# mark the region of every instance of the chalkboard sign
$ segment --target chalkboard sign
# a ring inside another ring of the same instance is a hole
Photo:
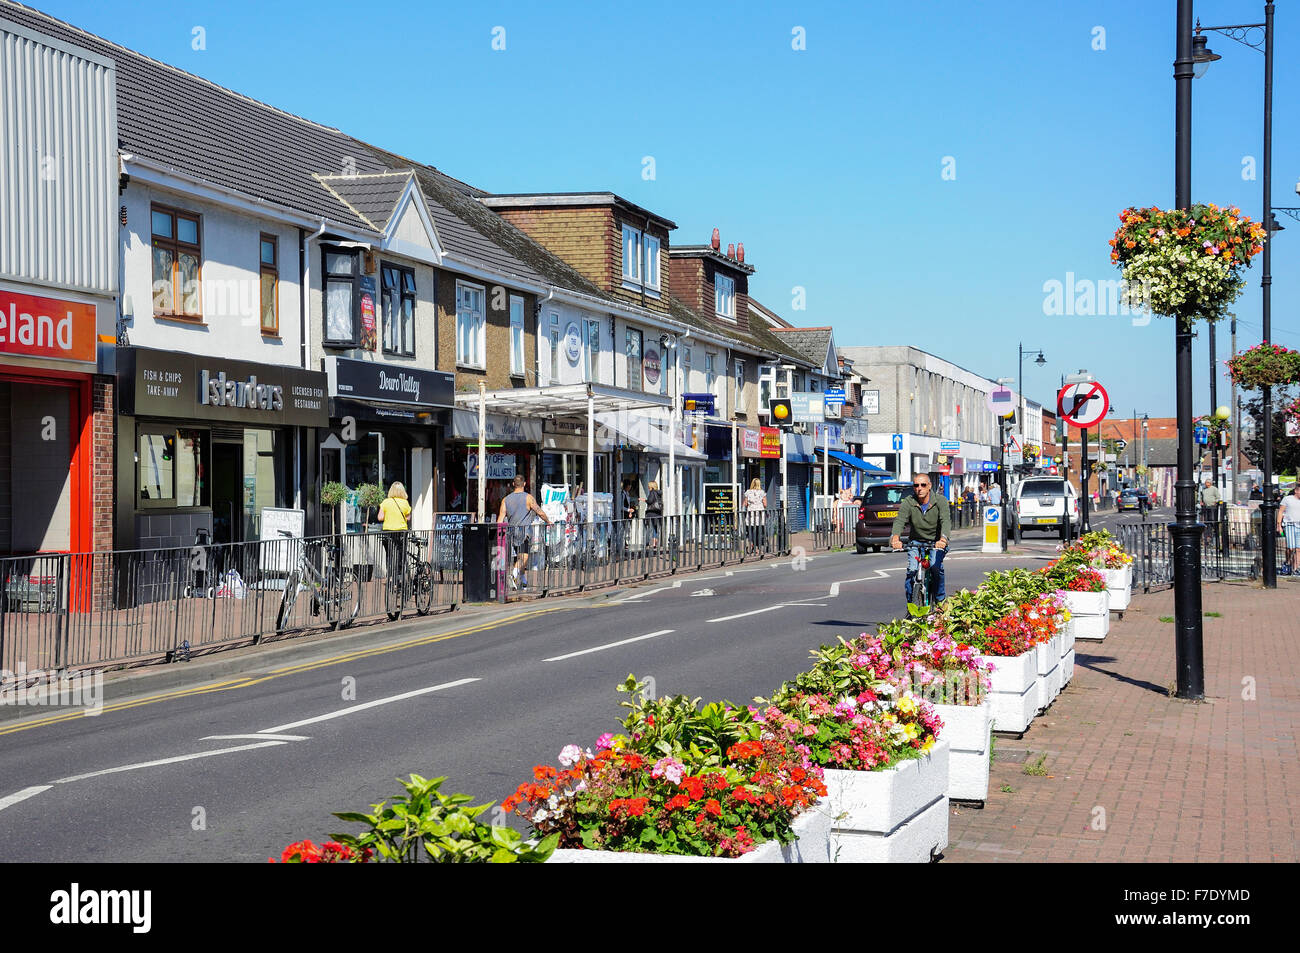
[[[736,508],[737,490],[736,484],[713,484],[705,483],[704,488],[704,511],[706,515],[716,515],[733,514]]]
[[[462,534],[461,527],[474,521],[474,513],[439,513],[434,515],[434,537],[431,549],[431,560],[434,568],[443,571],[460,570],[462,561]]]

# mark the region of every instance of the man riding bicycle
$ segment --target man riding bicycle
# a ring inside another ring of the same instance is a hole
[[[930,544],[935,548],[930,569],[933,582],[933,600],[936,604],[945,598],[943,560],[949,542],[950,512],[948,500],[932,495],[930,476],[920,473],[913,480],[914,495],[903,500],[892,525],[891,550],[902,550],[901,532],[910,525],[911,535],[905,590],[907,601],[911,604],[914,582],[920,566],[921,551]]]

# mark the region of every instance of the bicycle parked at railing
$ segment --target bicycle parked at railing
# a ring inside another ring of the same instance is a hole
[[[295,541],[295,548],[298,552],[299,565],[288,574],[277,617],[276,632],[282,632],[291,627],[294,609],[300,592],[310,591],[312,616],[323,614],[334,629],[348,627],[358,617],[361,601],[360,588],[352,569],[341,568],[341,547],[338,542],[325,543],[321,540]],[[293,539],[292,534],[281,530],[281,536]],[[254,645],[260,641],[260,634],[254,637]]]
[[[388,618],[393,621],[399,618],[408,598],[413,596],[417,613],[422,616],[428,614],[432,609],[434,582],[432,564],[422,557],[427,541],[409,533],[403,533],[406,537],[404,556],[390,559],[385,589],[385,606]],[[384,540],[393,547],[402,546],[402,540]]]

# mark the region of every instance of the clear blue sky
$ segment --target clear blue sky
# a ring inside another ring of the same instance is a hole
[[[1166,318],[1135,327],[1129,317],[1044,316],[1044,281],[1115,279],[1106,246],[1123,206],[1173,203],[1174,0],[857,3],[666,2],[656,3],[199,3],[39,0],[37,6],[64,20],[259,99],[432,164],[491,192],[612,190],[679,223],[675,243],[702,243],[719,226],[724,243],[744,241],[754,295],[798,324],[834,326],[840,345],[913,343],[990,377],[1015,375],[1017,341],[1044,349],[1047,366],[1026,365],[1026,394],[1051,402],[1060,375],[1085,367],[1106,384],[1120,413],[1173,414],[1173,326]],[[1194,200],[1236,204],[1258,219],[1262,201],[1262,54],[1213,34],[1209,45],[1225,57],[1194,83]],[[1300,139],[1294,120],[1300,72],[1300,3],[1277,4],[1273,202],[1299,207]],[[1273,340],[1300,349],[1300,223],[1279,215],[1285,226],[1273,254]],[[1196,11],[1206,25],[1263,20],[1263,2],[1201,0]],[[1261,337],[1258,258],[1237,310],[1242,348]],[[1197,410],[1208,407],[1208,352],[1202,334],[1195,354]],[[794,286],[807,289],[807,311],[790,310]],[[1246,155],[1258,162],[1255,180],[1242,180]],[[793,28],[805,29],[806,50],[792,50]],[[492,50],[494,27],[504,27],[505,51]],[[644,156],[654,157],[656,178],[642,179]],[[206,49],[192,49],[195,26],[204,28]],[[955,159],[955,179],[941,177],[947,156]],[[1219,338],[1219,360],[1229,355],[1225,324]],[[1104,50],[1094,50],[1095,27],[1104,28]],[[1219,403],[1227,403],[1227,378],[1220,378]]]

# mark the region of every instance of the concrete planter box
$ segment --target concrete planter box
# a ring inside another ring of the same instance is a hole
[[[1067,622],[1061,629],[1058,635],[1062,651],[1060,667],[1060,678],[1062,689],[1070,682],[1073,676],[1074,662],[1074,645],[1075,641],[1072,622]]]
[[[1110,621],[1109,616],[1110,609],[1109,592],[1091,593],[1065,591],[1066,603],[1072,615],[1072,621],[1075,639],[1101,641],[1108,635]]]
[[[1109,607],[1111,611],[1124,611],[1128,606],[1131,600],[1132,564],[1120,569],[1101,569],[1106,582],[1107,591],[1109,595]]]
[[[640,852],[569,849],[557,849],[547,861],[553,863],[593,864],[598,863],[668,864],[698,863],[709,864],[782,863],[827,863],[831,861],[831,816],[821,802],[795,819],[792,826],[797,839],[789,844],[782,845],[774,841],[765,842],[752,851],[738,858],[701,857]],[[945,813],[945,844],[946,840],[946,817]]]
[[[830,855],[835,863],[927,863],[948,845],[949,742],[940,738],[929,753],[880,771],[824,770],[828,796],[815,809],[824,810],[832,825]]]
[[[949,775],[948,798],[983,802],[987,798],[990,764],[989,751],[992,726],[992,706],[987,697],[979,706],[935,705],[935,710],[944,724],[940,738],[949,745]]]
[[[994,670],[991,676],[992,687],[988,697],[993,721],[993,730],[1019,733],[1025,731],[1038,709],[1037,664],[1036,649],[1031,650],[1017,657],[982,656],[983,660],[993,666]]]
[[[1041,711],[1051,704],[1059,690],[1059,642],[1055,636],[1046,643],[1035,646],[1033,652],[1035,657],[1037,677],[1037,702],[1036,711]]]

